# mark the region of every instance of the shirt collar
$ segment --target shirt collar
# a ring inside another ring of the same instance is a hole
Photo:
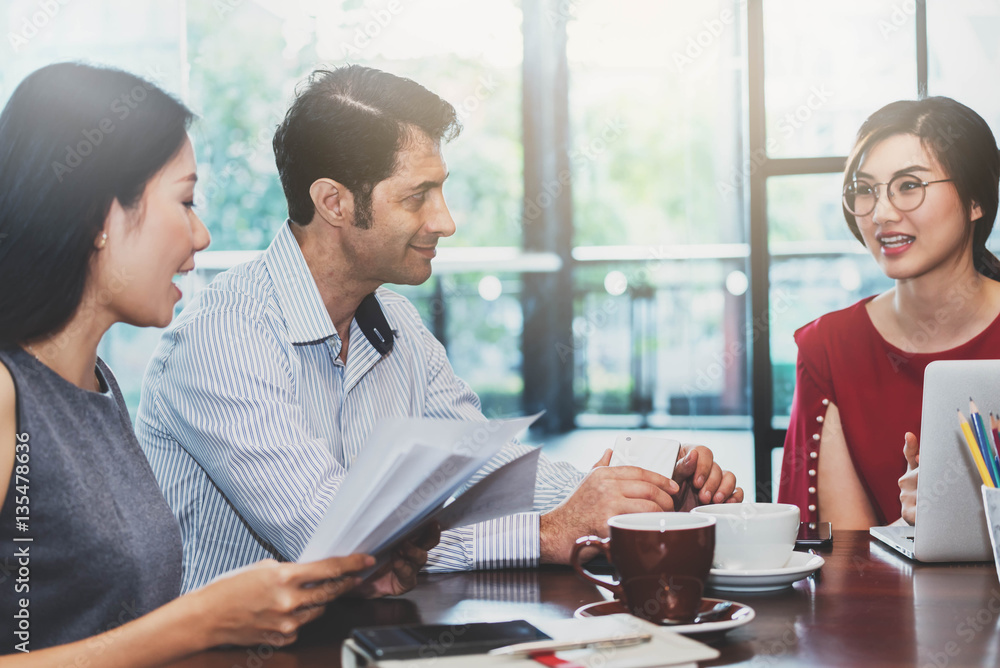
[[[278,303],[287,324],[290,339],[293,344],[306,344],[325,340],[332,337],[336,340],[335,354],[339,354],[341,342],[296,239],[290,229],[291,221],[287,219],[263,256],[274,286]],[[367,346],[377,359],[381,356],[364,334],[355,317],[352,321],[351,332],[352,347],[356,350],[359,345]],[[392,334],[399,335],[387,321],[383,321],[378,316],[384,316],[384,309],[376,296],[374,306],[377,313],[367,314],[373,323],[382,321],[381,328],[392,330],[391,334],[387,332],[390,350],[392,346]]]
[[[336,331],[299,246],[290,228],[291,221],[286,221],[263,255],[268,270],[277,296],[278,303],[288,327],[290,340],[294,344],[314,343],[336,335]]]

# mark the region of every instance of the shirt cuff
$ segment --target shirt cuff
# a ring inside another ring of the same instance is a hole
[[[464,526],[442,532],[439,544],[428,553],[428,560],[424,570],[428,572],[445,572],[469,570],[473,568],[472,552],[471,545],[474,539],[474,526]]]
[[[517,514],[480,523],[474,526],[472,545],[473,569],[532,568],[537,566],[540,558],[540,514],[535,512]]]

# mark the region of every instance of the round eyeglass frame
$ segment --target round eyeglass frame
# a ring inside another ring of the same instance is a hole
[[[898,211],[907,212],[917,209],[925,200],[927,186],[937,183],[952,182],[954,179],[942,179],[930,181],[921,181],[911,174],[900,174],[895,176],[889,181],[870,184],[874,191],[875,195],[871,208],[863,212],[855,211],[848,203],[848,188],[860,181],[855,180],[845,185],[842,197],[842,202],[845,209],[855,216],[862,217],[870,215],[876,208],[879,200],[879,186],[885,186],[890,202]],[[904,208],[895,202],[893,184],[904,179],[914,180],[921,186],[921,198],[913,207]]]

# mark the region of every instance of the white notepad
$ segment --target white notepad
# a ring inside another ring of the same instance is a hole
[[[711,660],[720,656],[716,649],[626,613],[579,619],[531,620],[535,626],[556,640],[573,640],[640,633],[652,634],[652,641],[638,645],[601,649],[579,649],[555,653],[559,657],[593,668],[652,668],[656,666],[696,666],[696,662]],[[375,666],[383,668],[463,668],[467,666],[478,668],[507,668],[532,666],[538,668],[541,664],[524,657],[479,654],[376,662],[356,645],[350,638],[342,645],[342,668],[359,668]]]

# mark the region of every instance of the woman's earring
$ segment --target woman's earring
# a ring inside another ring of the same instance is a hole
[[[106,232],[101,234],[102,235],[99,241],[97,242],[96,247],[99,249],[103,249],[106,245],[108,237]]]

